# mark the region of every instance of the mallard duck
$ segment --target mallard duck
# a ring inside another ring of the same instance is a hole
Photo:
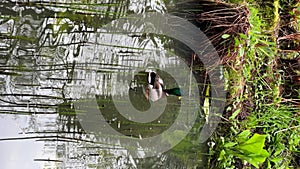
[[[156,72],[152,71],[149,72],[148,73],[148,83],[146,87],[146,90],[145,95],[147,99],[147,100],[151,100],[153,102],[157,101],[160,99],[165,97],[169,95],[182,96],[180,88],[164,89],[164,86],[163,81]]]

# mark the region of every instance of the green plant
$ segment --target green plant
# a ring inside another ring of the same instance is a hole
[[[233,142],[228,142],[223,144],[224,148],[221,152],[220,152],[218,160],[220,161],[225,160],[228,158],[225,156],[232,157],[236,157],[242,160],[246,161],[251,164],[257,168],[265,161],[268,156],[269,158],[269,153],[264,149],[263,148],[265,145],[265,140],[267,136],[267,135],[254,134],[253,136],[249,138],[250,134],[251,134],[250,130],[245,130],[237,136],[235,141]],[[226,166],[222,166],[223,168]]]
[[[294,155],[299,154],[300,142],[299,144],[300,136],[299,137],[300,129],[300,117],[295,115],[294,111],[296,110],[291,107],[286,105],[270,106],[265,105],[261,108],[265,111],[263,112],[253,112],[253,114],[249,116],[247,120],[239,124],[241,128],[246,128],[262,132],[267,134],[268,136],[266,140],[266,148],[270,154],[270,156],[267,161],[265,165],[266,168],[284,168],[287,166],[294,166]]]

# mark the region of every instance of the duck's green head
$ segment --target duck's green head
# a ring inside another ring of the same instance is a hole
[[[170,89],[167,89],[163,91],[170,95],[181,96],[182,96],[182,90],[179,88],[174,88]]]

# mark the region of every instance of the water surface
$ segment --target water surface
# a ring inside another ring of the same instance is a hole
[[[139,78],[139,74],[148,69],[156,70],[164,79],[164,85],[168,88],[180,86],[172,76],[165,71],[183,64],[189,65],[192,55],[185,51],[186,47],[173,39],[161,35],[137,33],[110,33],[103,27],[117,19],[133,13],[158,12],[167,12],[164,1],[92,1],[88,2],[82,1],[13,1],[5,0],[0,3],[0,92],[0,114],[1,132],[0,136],[1,158],[0,164],[1,168],[101,168],[186,168],[203,167],[205,162],[205,146],[199,143],[198,137],[204,118],[200,118],[200,112],[195,111],[196,122],[193,128],[182,142],[169,151],[154,157],[140,158],[135,158],[131,151],[137,148],[123,147],[113,142],[106,141],[112,136],[103,134],[101,140],[97,134],[85,130],[77,116],[76,104],[83,104],[82,99],[96,99],[97,107],[106,119],[98,124],[107,124],[124,136],[138,139],[151,137],[163,133],[171,126],[178,116],[180,108],[186,106],[175,96],[168,97],[164,113],[148,123],[138,123],[126,118],[120,114],[116,105],[118,98],[129,97],[136,110],[145,111],[150,107],[149,102],[143,97],[142,84],[135,84],[132,91],[129,86]],[[198,86],[193,86],[193,89],[202,89],[203,76],[197,76]],[[165,142],[172,145],[172,138],[165,137]],[[192,70],[194,74],[203,72],[199,69]],[[179,73],[184,71],[178,71],[178,77],[189,77]],[[129,29],[140,29],[129,24]],[[188,65],[185,71],[191,71]],[[146,154],[143,149],[140,155]],[[117,140],[122,138],[118,135]]]

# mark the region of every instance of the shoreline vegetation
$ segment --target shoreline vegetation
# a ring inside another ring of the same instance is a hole
[[[300,2],[294,1],[275,0],[261,1],[243,1],[229,0],[227,3],[215,1],[215,10],[210,11],[211,19],[206,15],[206,21],[211,23],[209,28],[207,27],[203,30],[213,34],[214,32],[218,33],[217,38],[220,42],[214,43],[214,36],[207,36],[212,39],[213,44],[221,44],[224,46],[215,46],[223,61],[226,84],[226,90],[228,90],[227,104],[226,109],[222,117],[222,121],[208,143],[210,146],[208,156],[208,168],[300,168],[300,113],[299,109],[300,62],[300,25],[299,20],[300,6]],[[197,19],[198,23],[203,24],[203,19]],[[226,22],[234,18],[234,22],[226,23]]]

